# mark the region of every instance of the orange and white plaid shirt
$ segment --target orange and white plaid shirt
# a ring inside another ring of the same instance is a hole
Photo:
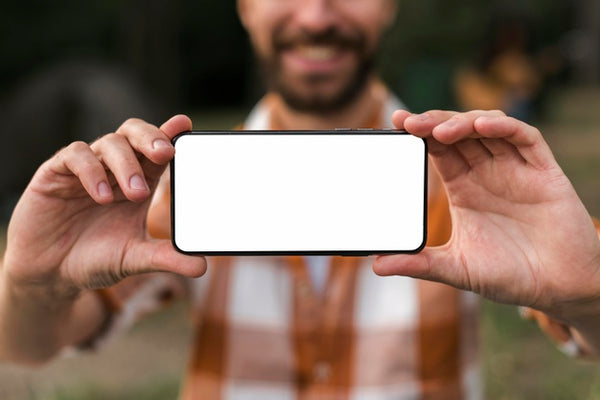
[[[356,257],[331,257],[325,289],[321,294],[315,290],[303,257],[208,257],[209,270],[205,276],[192,280],[165,274],[157,274],[129,278],[114,287],[98,292],[113,313],[112,327],[124,327],[164,304],[166,299],[181,295],[191,301],[196,329],[187,371],[180,395],[181,399],[258,399],[262,400],[303,399],[353,399],[357,400],[412,399],[477,399],[483,397],[478,354],[478,301],[476,295],[458,291],[445,285],[402,277],[378,277],[371,271],[372,259]],[[438,178],[432,175],[429,184],[428,245],[441,245],[448,240],[451,229],[447,200]],[[263,100],[251,113],[244,127],[251,130],[272,128],[267,100]],[[386,127],[381,122],[391,121],[391,111],[403,106],[381,86],[384,95],[373,126]],[[167,219],[169,194],[164,184],[155,197],[155,215]],[[156,229],[150,220],[150,231],[157,236],[168,236],[168,223],[161,221]]]

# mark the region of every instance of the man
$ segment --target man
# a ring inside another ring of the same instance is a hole
[[[582,352],[596,355],[600,349],[598,339],[600,244],[593,223],[537,130],[495,111],[462,113],[435,111],[416,116],[404,111],[390,112],[401,106],[373,74],[372,64],[382,32],[394,20],[394,0],[239,0],[239,11],[266,76],[268,92],[243,125],[247,129],[323,129],[339,127],[381,127],[393,120],[394,124],[428,140],[434,165],[441,175],[431,177],[429,245],[421,254],[378,257],[373,267],[378,274],[416,277],[379,278],[371,272],[372,258],[211,258],[207,275],[192,281],[206,272],[205,259],[178,254],[164,237],[168,234],[168,184],[158,182],[174,152],[169,140],[192,125],[185,116],[175,116],[158,128],[139,120],[128,120],[116,131],[90,144],[73,143],[42,165],[16,207],[10,224],[0,283],[0,359],[35,364],[49,359],[65,346],[90,346],[123,324],[155,308],[172,296],[187,296],[193,304],[197,329],[181,398],[325,398],[447,398],[478,397],[474,298],[439,282],[480,293],[495,300],[532,307],[555,318],[562,338]]]

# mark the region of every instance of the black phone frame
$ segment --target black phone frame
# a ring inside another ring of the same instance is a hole
[[[170,191],[171,243],[178,252],[188,255],[217,256],[275,256],[308,255],[353,256],[363,256],[393,254],[414,254],[420,252],[426,245],[428,234],[428,148],[426,139],[422,139],[424,144],[424,175],[423,238],[419,247],[411,250],[396,250],[374,251],[365,250],[339,251],[334,250],[322,251],[271,251],[267,250],[263,251],[189,251],[183,250],[177,246],[175,236],[175,184],[174,180],[175,162],[175,156],[170,163]],[[173,146],[179,138],[186,135],[305,135],[379,135],[388,134],[411,135],[404,130],[386,129],[344,129],[330,130],[194,130],[182,132],[171,139]]]

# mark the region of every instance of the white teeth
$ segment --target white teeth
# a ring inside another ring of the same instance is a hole
[[[305,45],[297,47],[297,50],[301,56],[307,59],[315,61],[325,61],[333,58],[336,54],[336,50],[334,47],[330,46]]]

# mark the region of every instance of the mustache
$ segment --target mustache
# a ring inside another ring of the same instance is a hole
[[[365,47],[366,41],[365,36],[358,32],[343,32],[334,27],[318,32],[309,32],[304,30],[300,30],[293,32],[285,32],[283,27],[274,31],[273,36],[273,42],[275,50],[279,51],[288,49],[300,45],[330,45],[345,49],[357,50],[362,51]]]

